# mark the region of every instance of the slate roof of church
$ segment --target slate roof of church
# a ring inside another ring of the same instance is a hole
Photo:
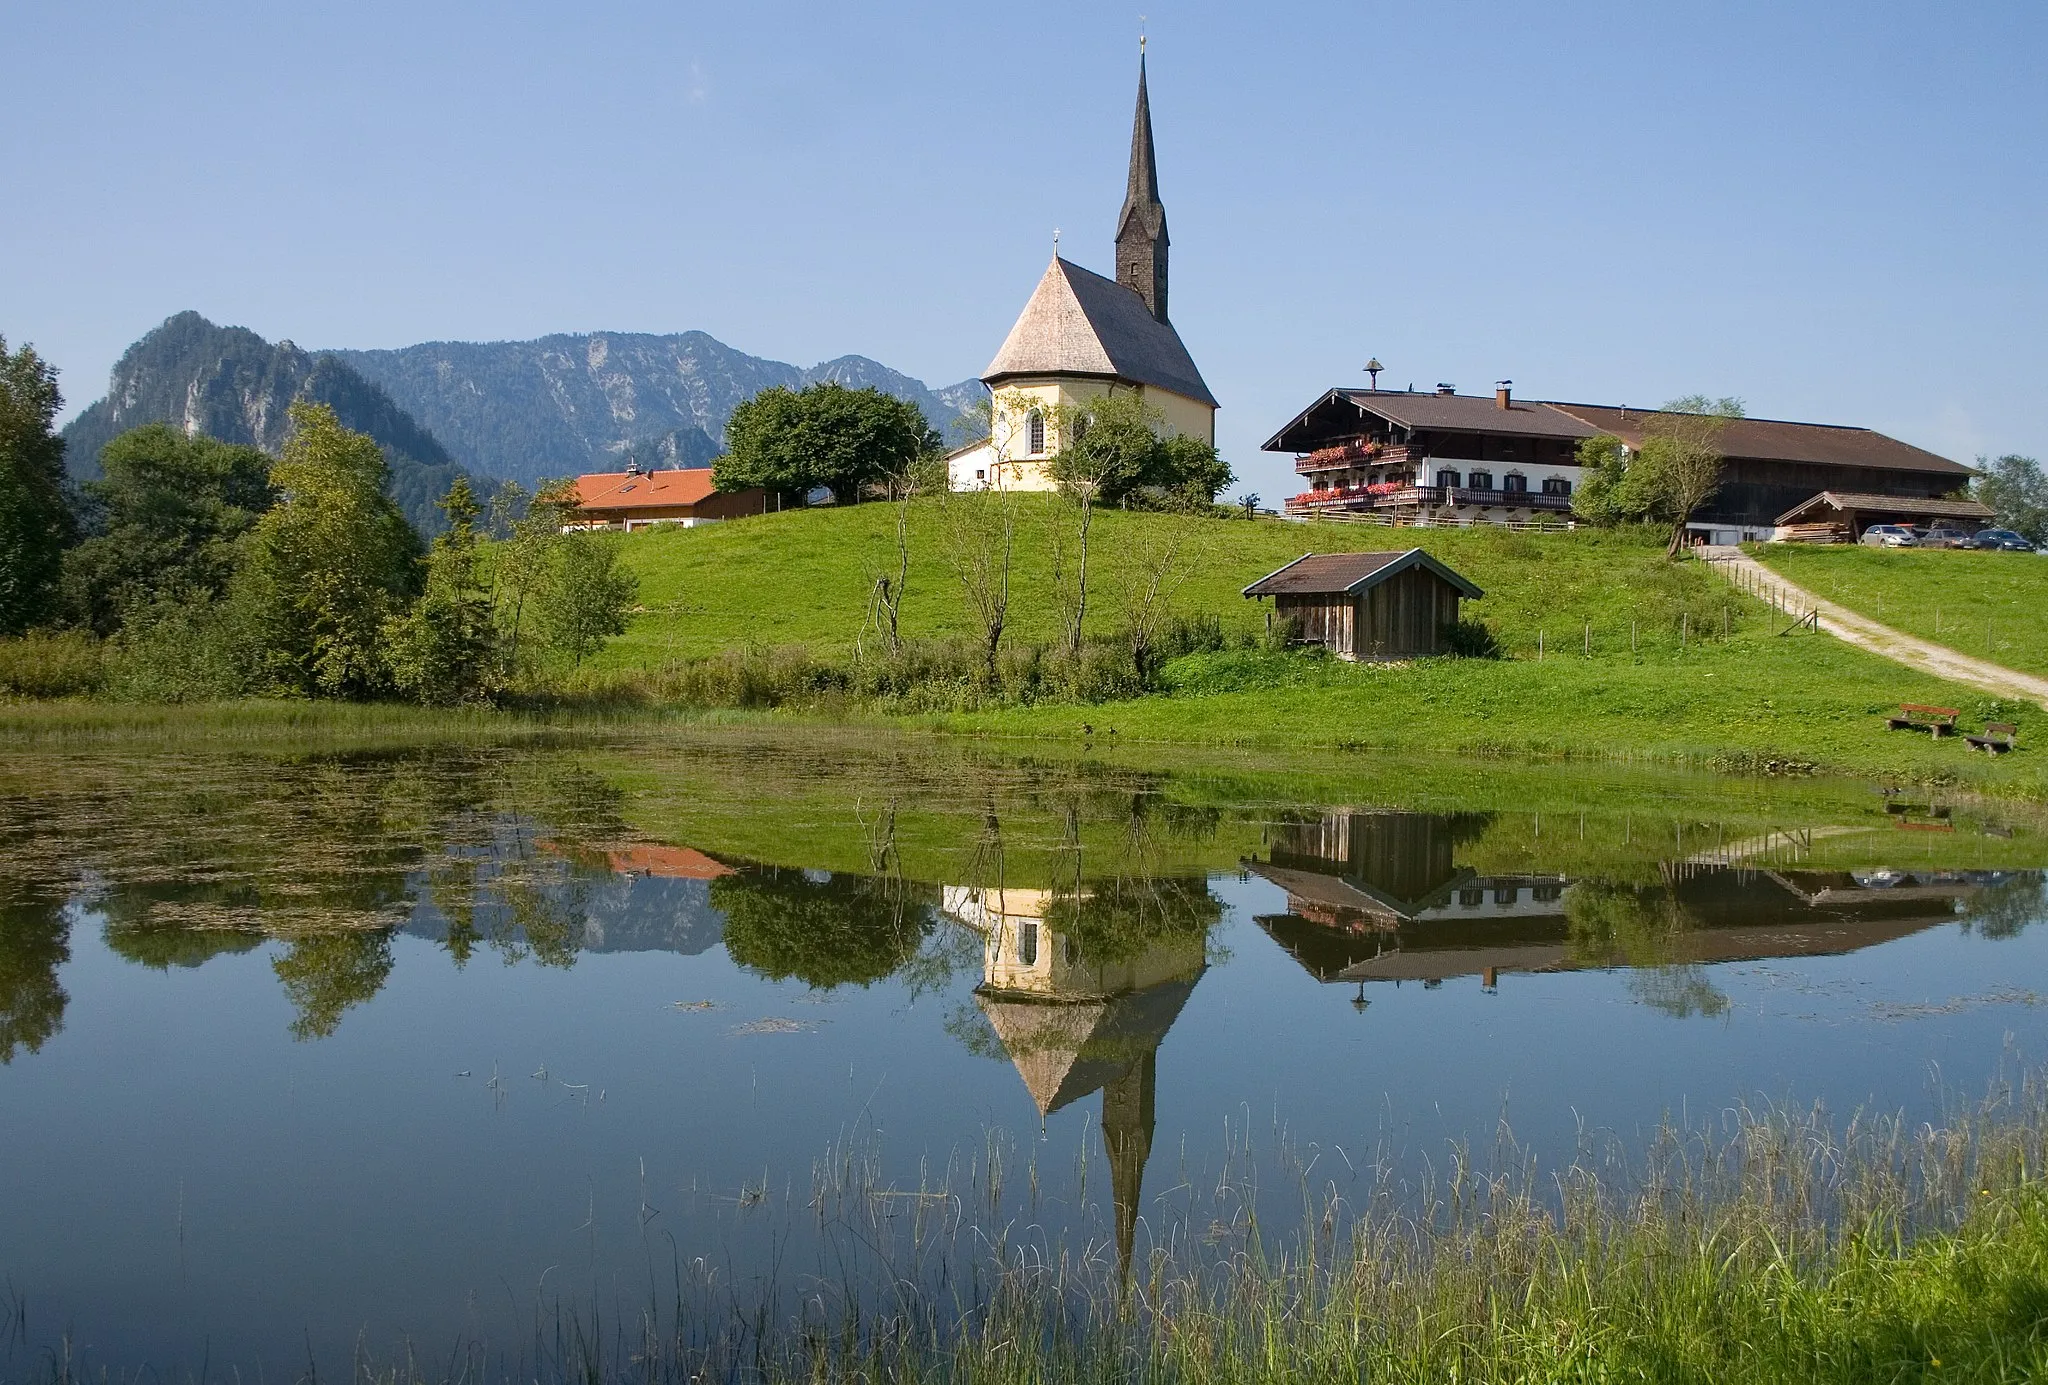
[[[1009,379],[1055,375],[1087,376],[1156,387],[1214,407],[1218,405],[1174,327],[1153,316],[1137,292],[1056,256],[982,378],[992,388]]]

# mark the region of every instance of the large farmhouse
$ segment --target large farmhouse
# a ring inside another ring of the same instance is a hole
[[[1491,397],[1460,395],[1446,385],[1433,392],[1330,389],[1264,444],[1266,451],[1291,452],[1310,489],[1285,501],[1290,516],[1369,515],[1400,521],[1471,522],[1537,522],[1567,519],[1581,475],[1576,448],[1585,439],[1608,434],[1635,450],[1655,428],[1658,413],[1625,407],[1517,400],[1504,382]],[[1868,523],[1989,520],[1991,512],[1975,502],[1947,500],[1975,474],[1965,466],[1868,429],[1748,418],[1729,420],[1719,436],[1728,461],[1718,493],[1692,517],[1690,528],[1710,543],[1772,538],[1823,492],[1851,494],[1858,502],[1840,536],[1853,540]]]
[[[1104,278],[1056,254],[981,380],[995,394],[990,436],[948,456],[949,480],[953,489],[1051,490],[1054,485],[1048,466],[1064,440],[1061,431],[1080,427],[1088,401],[1115,390],[1133,390],[1170,430],[1213,444],[1217,403],[1168,317],[1168,232],[1159,190],[1144,63],[1142,54],[1127,187],[1116,233],[1116,279]]]

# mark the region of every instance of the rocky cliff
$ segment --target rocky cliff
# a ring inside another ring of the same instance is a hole
[[[271,343],[247,329],[217,326],[193,311],[177,314],[130,347],[113,370],[107,396],[86,409],[64,429],[68,465],[74,477],[87,480],[100,474],[100,450],[116,435],[146,423],[168,422],[185,430],[278,453],[289,429],[288,406],[299,400],[328,404],[346,427],[368,434],[380,444],[392,468],[392,495],[415,526],[430,534],[442,526],[435,502],[463,471],[437,439],[384,391],[333,354],[305,352],[290,341]]]

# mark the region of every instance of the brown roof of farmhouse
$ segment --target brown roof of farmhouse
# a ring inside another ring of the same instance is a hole
[[[1055,256],[984,376],[983,381],[993,388],[1005,380],[1048,375],[1083,375],[1155,387],[1216,407],[1216,402],[1174,327],[1156,318],[1135,291]]]
[[[1305,555],[1243,589],[1244,597],[1288,595],[1355,595],[1412,567],[1422,567],[1459,589],[1468,598],[1480,598],[1484,593],[1473,583],[1419,548],[1405,551]]]
[[[1728,419],[1716,438],[1725,456],[1889,470],[1950,473],[1962,478],[1974,474],[1972,468],[1866,428],[1750,418]],[[1653,421],[1662,416],[1656,411],[1556,402],[1548,406],[1636,447]]]
[[[1406,391],[1328,390],[1262,445],[1268,451],[1307,451],[1338,435],[1363,431],[1368,415],[1416,432],[1487,434],[1570,440],[1609,434],[1636,448],[1663,414],[1656,410],[1518,399],[1503,409],[1493,397]],[[1719,433],[1720,448],[1730,458],[1952,475],[1961,478],[1974,474],[1972,468],[1866,428],[1753,418],[1729,419]]]

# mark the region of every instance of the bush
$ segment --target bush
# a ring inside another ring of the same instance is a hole
[[[34,633],[11,639],[0,639],[0,696],[20,698],[48,698],[91,695],[101,688],[105,675],[104,652],[99,642],[79,631],[59,634]]]
[[[1443,641],[1449,654],[1455,657],[1499,659],[1502,652],[1493,631],[1480,620],[1466,618],[1443,628]]]
[[[111,699],[129,702],[180,703],[227,699],[248,693],[253,683],[252,656],[236,622],[234,610],[225,603],[206,601],[179,602],[164,600],[128,612],[121,634],[111,644],[103,692]]]

